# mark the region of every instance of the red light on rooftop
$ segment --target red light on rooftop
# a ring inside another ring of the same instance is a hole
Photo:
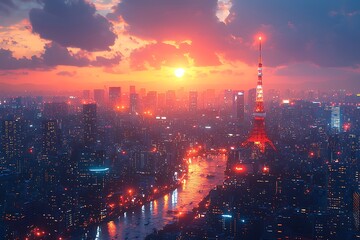
[[[269,172],[269,167],[265,166],[263,168],[263,172]]]
[[[343,126],[343,128],[345,132],[349,131],[351,125],[349,124],[351,123],[345,123]]]
[[[246,169],[242,166],[236,166],[235,169],[237,172],[242,172]]]
[[[261,35],[260,37],[259,35],[258,40],[261,41],[262,39]]]

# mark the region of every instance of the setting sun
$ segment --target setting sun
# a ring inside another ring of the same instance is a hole
[[[176,77],[180,78],[184,76],[185,72],[186,71],[182,68],[176,68],[174,72]]]

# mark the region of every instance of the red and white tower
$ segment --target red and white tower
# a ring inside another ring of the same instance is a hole
[[[258,74],[258,78],[256,90],[256,100],[255,109],[253,115],[254,116],[253,127],[249,136],[242,144],[244,146],[252,145],[258,148],[261,152],[265,152],[265,149],[267,144],[271,146],[275,151],[275,147],[271,140],[268,137],[265,130],[265,118],[266,114],[264,108],[263,88],[262,85],[262,54],[261,37],[259,37],[259,55]]]

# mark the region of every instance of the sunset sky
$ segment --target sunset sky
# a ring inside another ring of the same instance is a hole
[[[255,87],[256,82],[258,53],[257,36],[263,36],[264,88],[335,89],[345,89],[360,91],[360,1],[356,0],[343,1],[335,0],[270,0],[98,0],[0,0],[0,88],[27,90],[39,89],[56,90],[75,90],[119,86],[125,87],[132,84],[152,90],[176,89],[183,87],[190,89],[218,88],[247,89]],[[176,68],[185,68],[185,75],[180,79],[173,74]]]

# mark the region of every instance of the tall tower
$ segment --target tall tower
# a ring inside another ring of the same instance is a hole
[[[268,137],[265,130],[265,117],[266,115],[264,107],[263,89],[262,84],[262,54],[261,37],[259,37],[259,55],[258,74],[258,78],[256,90],[255,109],[253,114],[254,118],[252,130],[247,140],[242,143],[243,146],[246,146],[252,144],[257,147],[258,147],[261,152],[265,152],[266,144],[270,145],[275,151],[275,147],[272,142]]]

